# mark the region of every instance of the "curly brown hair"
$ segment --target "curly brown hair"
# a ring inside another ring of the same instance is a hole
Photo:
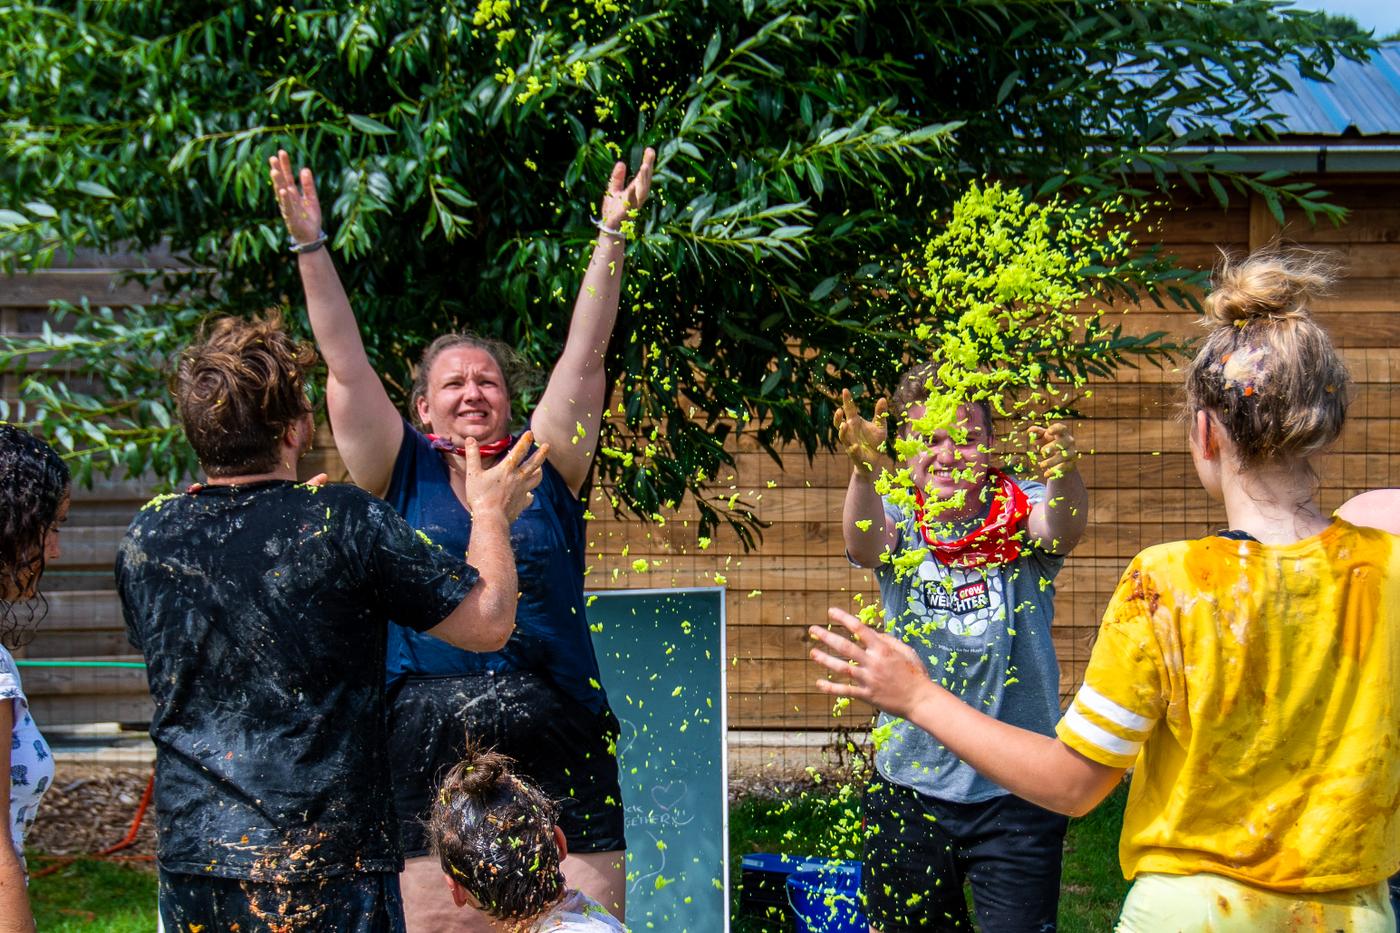
[[[283,329],[280,314],[274,311],[261,318],[220,317],[205,325],[197,342],[188,347],[181,356],[172,386],[185,432],[202,466],[210,476],[233,476],[268,472],[276,468],[281,438],[286,429],[312,410],[305,391],[306,374],[318,359],[311,344],[297,340]]]
[[[0,594],[16,598],[0,598],[0,642],[15,648],[47,613],[48,604],[34,588],[46,568],[46,537],[56,522],[71,485],[70,471],[54,449],[28,432],[9,424],[0,424]]]
[[[547,910],[564,892],[564,882],[554,833],[559,807],[536,786],[512,773],[510,757],[468,743],[464,759],[447,772],[438,787],[427,823],[429,841],[446,874],[467,890],[494,919],[519,921],[532,919]]]

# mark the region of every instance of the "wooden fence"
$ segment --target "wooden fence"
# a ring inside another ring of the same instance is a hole
[[[745,730],[829,730],[838,725],[860,727],[865,721],[858,708],[834,722],[828,701],[812,687],[817,671],[806,659],[805,625],[822,618],[827,607],[878,598],[871,574],[849,566],[843,556],[839,520],[848,471],[842,455],[787,455],[781,468],[743,437],[732,444],[738,467],[720,483],[756,505],[771,523],[757,549],[747,553],[723,530],[706,550],[697,547],[695,522],[683,512],[660,526],[616,519],[600,492],[590,503],[588,586],[592,588],[722,585],[727,586],[727,651],[730,727]],[[1318,307],[1319,319],[1342,349],[1357,385],[1348,429],[1321,471],[1323,506],[1331,508],[1364,489],[1400,484],[1400,407],[1394,388],[1400,376],[1400,176],[1319,178],[1352,213],[1348,224],[1313,228],[1292,216],[1281,231],[1260,203],[1230,208],[1183,198],[1154,221],[1155,237],[1193,267],[1210,268],[1219,245],[1242,253],[1281,234],[1287,241],[1338,252],[1348,276]],[[1223,509],[1208,503],[1193,474],[1183,426],[1176,417],[1181,374],[1150,366],[1122,371],[1114,381],[1096,385],[1081,407],[1089,419],[1076,427],[1091,499],[1089,532],[1057,580],[1055,637],[1061,660],[1063,695],[1071,693],[1082,673],[1102,609],[1128,559],[1147,544],[1208,533],[1224,524]],[[146,491],[138,482],[108,482],[91,491],[78,490],[64,538],[64,555],[46,578],[52,609],[27,651],[31,658],[129,657],[110,574],[116,541]],[[138,720],[144,715],[144,683],[138,672],[32,672],[25,675],[41,721]],[[110,269],[91,265],[0,282],[0,325],[11,331],[37,327],[47,299],[87,293],[112,304],[139,298],[113,282]],[[1164,331],[1182,339],[1196,332],[1193,313],[1149,307],[1122,309],[1127,332]],[[640,557],[650,562],[645,574],[632,568]]]

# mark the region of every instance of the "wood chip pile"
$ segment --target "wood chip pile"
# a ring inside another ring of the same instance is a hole
[[[61,764],[54,784],[44,796],[37,818],[26,838],[26,847],[33,852],[54,855],[93,854],[124,839],[136,814],[151,773],[150,768],[120,769]],[[122,855],[155,855],[155,815],[152,807],[147,810],[134,845],[122,851]]]

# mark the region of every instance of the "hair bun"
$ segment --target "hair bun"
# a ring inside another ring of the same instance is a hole
[[[1312,300],[1327,290],[1334,278],[1333,264],[1325,255],[1297,250],[1287,251],[1268,250],[1256,252],[1240,262],[1234,262],[1226,255],[1213,276],[1212,289],[1204,302],[1205,317],[1214,327],[1241,326],[1257,320],[1285,321],[1310,318]]]
[[[452,789],[453,793],[484,799],[490,796],[502,781],[509,780],[511,759],[494,751],[477,748],[469,744],[465,753],[464,758],[456,772],[457,782]]]

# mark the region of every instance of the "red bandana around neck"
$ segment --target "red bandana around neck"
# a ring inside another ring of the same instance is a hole
[[[494,457],[504,453],[512,447],[517,439],[512,434],[498,440],[484,444],[478,444],[479,455],[484,459]],[[461,456],[465,456],[465,447],[454,445],[451,441],[434,434],[425,434],[434,450],[451,453]]]
[[[938,541],[928,528],[924,508],[925,499],[922,490],[915,489],[916,521],[925,541],[940,561],[948,567],[972,568],[990,564],[1008,564],[1020,557],[1021,541],[1016,536],[1021,524],[1032,510],[1032,505],[1024,492],[1004,473],[993,469],[990,474],[994,493],[987,517],[981,526],[960,538],[948,541]]]

